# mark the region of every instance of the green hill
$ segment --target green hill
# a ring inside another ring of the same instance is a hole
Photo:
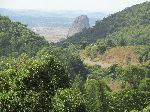
[[[0,16],[0,112],[149,112],[150,108],[150,29],[150,2],[145,2],[145,3],[133,6],[110,16],[101,21],[98,21],[94,27],[84,31],[68,39],[64,42],[62,42],[64,46],[60,47],[48,44],[48,42],[43,38],[31,31],[24,25],[17,22],[13,22],[6,17]],[[82,50],[79,49],[81,46],[86,49]],[[70,45],[70,42],[79,46]]]
[[[150,24],[150,2],[144,2],[144,3],[132,6],[132,7],[127,8],[122,11],[118,12],[107,17],[100,21],[97,21],[95,25],[95,26],[75,35],[60,43],[63,44],[67,42],[79,45],[85,45],[83,46],[96,42],[97,39],[104,38],[110,34],[117,32],[125,28],[137,25],[143,26],[144,27]]]
[[[82,59],[87,60],[87,58],[89,58],[98,62],[103,63],[101,62],[112,64],[116,64],[124,65],[128,64],[129,59],[127,58],[130,58],[130,64],[137,64],[139,63],[148,61],[150,58],[150,46],[149,48],[150,42],[150,2],[145,2],[145,3],[133,6],[122,11],[112,15],[97,23],[92,30],[94,30],[94,36],[89,37],[87,43],[91,45],[86,46],[84,50],[80,54]],[[104,25],[103,29],[102,29],[103,24]],[[107,32],[107,34],[103,34],[106,32]],[[94,43],[91,42],[96,42]]]
[[[86,70],[84,67],[83,63],[80,59],[78,55],[75,54],[78,54],[74,52],[74,46],[71,46],[65,49],[62,47],[58,47],[53,44],[50,44],[42,37],[28,29],[27,26],[22,24],[18,22],[12,22],[9,18],[2,16],[0,16],[0,70],[2,70],[10,68],[14,68],[16,67],[15,65],[17,62],[17,58],[20,57],[31,57],[33,58],[37,56],[40,57],[48,54],[58,59],[63,65],[67,70],[71,79],[74,79],[76,75],[80,73],[82,75],[85,77]],[[6,64],[9,63],[11,64]]]
[[[105,37],[107,38],[97,40],[97,43],[101,42],[100,41],[106,44],[110,47],[120,46],[135,45],[148,45],[150,42],[150,24],[146,24],[148,25],[136,25],[123,28],[120,31],[116,32],[115,32],[107,36]]]
[[[12,22],[9,18],[1,16],[0,17],[0,56],[13,56],[17,57],[20,54],[25,53],[31,56],[35,55],[35,53],[45,46],[49,45],[48,44],[48,42],[43,38],[42,38],[38,35],[33,32],[27,28],[27,26],[22,24],[18,22]]]

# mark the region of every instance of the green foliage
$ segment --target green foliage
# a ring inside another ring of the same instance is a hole
[[[150,77],[150,49],[149,45],[150,41],[149,37],[150,35],[150,20],[149,16],[150,10],[150,2],[145,2],[145,3],[133,6],[122,11],[109,16],[101,21],[97,21],[95,26],[84,31],[69,38],[60,44],[63,47],[60,47],[50,44],[38,35],[28,29],[27,26],[17,22],[11,22],[11,20],[6,17],[0,16],[0,88],[0,112],[88,112],[121,112],[130,111],[135,112],[139,111],[144,112],[148,112],[150,103],[150,91],[149,93]],[[85,67],[79,55],[79,49],[85,49],[85,51],[92,60],[98,55],[102,55],[110,48],[118,46],[132,46],[138,46],[136,50],[137,55],[142,65],[129,65],[125,67],[120,67],[115,64],[108,68],[102,68],[99,66]],[[121,90],[117,92],[112,92],[110,88],[103,80],[107,80],[107,78],[113,79],[112,82],[117,79],[117,80],[121,81],[130,86],[130,88]],[[91,43],[96,42],[95,45]]]
[[[149,112],[150,110],[150,105],[148,106],[141,111],[142,112]]]
[[[3,71],[0,71],[0,86],[1,84],[0,89],[0,93],[7,92],[11,90],[12,88],[13,83],[13,79],[14,79],[16,75],[15,70],[11,69]]]
[[[95,44],[92,44],[86,47],[85,48],[86,55],[92,58],[92,59],[97,57],[97,55],[100,55],[105,53],[105,51],[111,48],[119,46],[137,46],[136,49],[136,53],[140,62],[145,62],[150,59],[150,49],[149,45],[150,41],[149,37],[150,35],[150,25],[134,25],[136,26],[132,26],[123,28],[119,31],[113,33],[109,35],[102,39],[98,39]],[[141,45],[143,46],[140,46]]]
[[[129,111],[132,112],[149,112],[150,110],[150,105],[148,106],[142,110],[141,111],[135,110]]]
[[[75,46],[71,46],[67,48],[58,47],[54,46],[49,47],[51,48],[44,48],[37,53],[37,56],[40,57],[40,55],[45,54],[50,54],[57,58],[63,65],[65,67],[69,74],[69,78],[72,80],[75,80],[73,79],[77,76],[76,75],[80,74],[83,78],[85,81],[86,77],[87,71],[85,67],[84,66],[84,65],[77,52],[77,50]]]
[[[88,45],[90,46],[85,47],[85,51],[88,56],[92,59],[96,58],[97,54],[98,55],[104,54],[107,49],[107,46],[103,43],[99,42],[101,43],[96,44],[92,45],[94,44]]]
[[[86,112],[86,108],[85,101],[83,97],[80,92],[77,92],[71,89],[64,89],[64,90],[57,92],[57,93],[54,98],[53,101],[54,99],[53,104],[54,108],[54,112]]]
[[[144,79],[147,73],[146,69],[144,67],[133,65],[128,65],[127,67],[123,68],[119,69],[121,70],[118,69],[118,71],[122,78],[125,82],[124,81],[125,84],[128,83],[132,89],[138,89],[140,84],[141,80]]]
[[[137,47],[136,51],[138,58],[141,63],[148,62],[146,61],[150,60],[150,46],[148,45],[144,45],[146,46],[141,46]],[[149,41],[149,43],[150,43],[150,42]]]
[[[87,69],[89,70],[88,79],[102,79],[100,78],[104,77],[105,73],[105,70],[100,67],[102,66],[96,65],[92,66],[88,66]]]
[[[66,72],[62,65],[54,58],[48,55],[43,55],[41,58],[31,59],[19,69],[13,70],[10,69],[3,71],[0,72],[0,82],[1,86],[0,91],[0,111],[4,112],[8,112],[13,111],[13,112],[20,111],[30,112],[37,111],[50,111],[52,108],[52,99],[58,89],[61,89],[69,87],[69,80]]]
[[[112,47],[116,46],[120,46],[135,45],[146,45],[150,43],[149,37],[150,33],[148,32],[150,32],[149,28],[150,30],[150,26],[149,24],[145,25],[141,25],[137,24],[137,25],[125,27],[123,28],[119,31],[118,31],[106,36],[106,38],[97,40],[99,41],[103,41],[101,42],[105,41],[103,42],[108,46]],[[110,42],[108,41],[111,41],[111,44],[109,44]]]
[[[0,17],[0,56],[11,56],[16,57],[23,53],[25,53],[31,56],[35,55],[37,51],[38,51],[45,46],[48,46],[48,42],[42,37],[41,37],[28,29],[26,26],[18,22],[12,22],[9,18],[1,16]]]
[[[111,101],[109,107],[110,107],[109,110],[110,108],[109,112],[122,112],[126,111],[128,112],[134,109],[139,111],[141,110],[150,104],[150,93],[148,92],[139,91],[129,90],[125,90],[121,91],[117,93],[112,94],[110,97]]]
[[[146,62],[145,65],[145,66],[148,70],[148,72],[147,77],[150,78],[150,60]]]
[[[76,76],[74,80],[72,85],[72,89],[75,91],[80,92],[83,94],[85,91],[84,85],[85,81],[83,78],[83,76],[82,78],[80,74]]]
[[[139,111],[143,109],[150,104],[150,94],[148,88],[148,83],[144,82],[149,80],[143,80],[143,76],[146,73],[144,68],[140,66],[136,66],[130,65],[124,68],[123,67],[119,73],[123,73],[124,77],[123,78],[134,87],[127,90],[123,90],[116,93],[112,92],[111,91],[107,84],[100,80],[103,76],[88,77],[85,83],[85,87],[82,77],[78,75],[75,79],[71,89],[64,89],[69,87],[69,79],[63,66],[54,58],[48,55],[41,55],[31,59],[24,54],[18,58],[15,66],[19,64],[17,68],[10,69],[6,69],[0,72],[0,85],[1,83],[0,92],[0,111],[4,112],[8,112],[13,111],[13,112],[20,111],[30,112],[37,111],[45,111],[50,112],[48,111],[61,112],[87,112],[85,111],[94,112],[102,112],[106,111],[111,112],[117,112],[130,111],[134,109]],[[91,69],[91,73],[97,70],[98,73],[99,69],[101,73],[107,73],[107,70],[109,71],[108,73],[112,73],[116,72],[117,68],[115,65],[111,67],[102,71],[98,65]],[[134,84],[139,84],[140,81],[140,86],[134,86]],[[139,87],[139,90],[134,90],[138,87]],[[133,84],[129,81],[134,81]]]
[[[101,81],[93,79],[89,79],[91,80],[87,80],[85,85],[85,89],[86,91],[85,96],[87,104],[87,108],[88,112],[100,112],[107,111],[109,103],[109,100],[107,98],[106,92],[111,90],[109,88],[103,81]]]
[[[146,78],[142,80],[139,86],[139,89],[143,91],[149,91],[150,93],[150,78]]]

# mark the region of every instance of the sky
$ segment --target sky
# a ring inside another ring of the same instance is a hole
[[[147,1],[150,1],[150,0],[0,0],[0,8],[20,9],[26,9],[43,10],[49,11],[60,10],[81,10],[95,12],[99,12],[97,11],[104,12],[116,12],[121,10],[127,7]]]

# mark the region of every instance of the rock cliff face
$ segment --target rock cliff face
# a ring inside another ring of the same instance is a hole
[[[90,27],[89,22],[89,18],[85,15],[80,15],[82,16],[77,17],[69,29],[68,33],[68,37],[69,37],[73,35],[82,31],[83,29],[88,28]]]

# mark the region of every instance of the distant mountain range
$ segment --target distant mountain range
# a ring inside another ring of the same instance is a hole
[[[92,27],[95,23],[95,21],[99,20],[107,16],[106,15],[106,14],[99,12],[94,12],[78,11],[52,11],[50,12],[46,11],[30,10],[16,10],[0,8],[0,15],[4,16],[8,16],[11,20],[16,21],[18,21],[24,24],[27,24],[29,28],[30,27],[66,27],[70,26],[70,24],[74,21],[75,17],[79,16],[80,15],[84,14],[88,16],[90,20],[90,24]]]

